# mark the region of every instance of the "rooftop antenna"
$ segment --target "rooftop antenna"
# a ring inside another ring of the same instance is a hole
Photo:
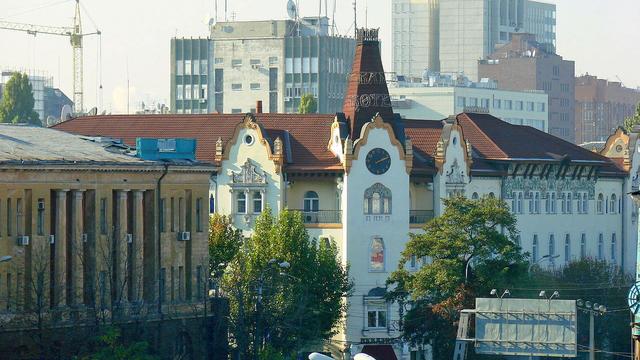
[[[332,21],[332,25],[331,35],[334,36],[335,36],[335,32],[336,26],[335,22],[336,8],[336,0],[333,0],[333,4]]]
[[[354,19],[354,38],[357,38],[357,0],[353,0]]]

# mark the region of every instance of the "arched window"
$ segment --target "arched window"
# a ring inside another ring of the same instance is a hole
[[[214,194],[210,194],[209,203],[209,211],[210,213],[214,213],[215,211],[215,199],[213,195]]]
[[[615,194],[612,194],[610,198],[610,202],[609,209],[610,213],[614,214],[616,213],[617,203],[617,199]]]
[[[262,193],[259,191],[254,191],[252,196],[253,206],[253,213],[258,214],[262,212],[263,206],[263,202]]]
[[[537,234],[535,234],[533,235],[532,248],[532,262],[534,263],[537,261],[538,257],[538,238]]]
[[[582,211],[585,215],[586,214],[590,211],[589,210],[588,193],[583,193],[582,202]]]
[[[555,238],[554,234],[550,234],[549,238],[548,249],[549,260],[552,264],[554,262],[554,258],[553,257],[555,254]]]
[[[611,262],[615,264],[616,262],[617,244],[616,234],[614,233],[613,232],[611,239],[611,251],[610,249],[611,257]]]
[[[586,234],[584,233],[581,234],[580,249],[580,255],[582,259],[586,258],[587,253],[586,250]]]
[[[319,210],[319,199],[318,194],[314,191],[307,191],[304,196],[303,205],[303,211],[306,212],[318,212]]]
[[[247,200],[246,193],[244,192],[239,192],[237,195],[237,210],[236,208],[237,213],[242,214],[246,214],[247,210],[246,205]]]
[[[603,214],[604,210],[604,197],[602,193],[600,193],[599,195],[598,193],[597,204],[597,210],[598,214]]]
[[[364,214],[391,214],[392,204],[392,200],[391,191],[386,187],[380,183],[376,183],[366,190],[364,194]]]
[[[564,255],[565,263],[569,263],[569,262],[571,258],[570,239],[570,235],[566,233],[565,238],[564,250],[565,254]]]
[[[523,200],[524,196],[523,192],[519,192],[518,197],[518,212],[519,214],[523,214]]]
[[[603,235],[601,232],[599,235],[598,243],[598,247],[597,251],[598,255],[598,260],[603,260],[604,258],[604,251],[603,247],[604,247],[603,239]]]
[[[534,212],[537,214],[541,213],[540,212],[540,194],[539,192],[535,192],[534,199]]]
[[[474,192],[472,195],[472,200],[478,200],[479,198],[479,196],[477,192]]]
[[[557,193],[553,192],[551,194],[551,213],[554,214],[556,213],[556,194]]]
[[[493,199],[494,197],[495,199],[495,194],[492,192],[491,191],[488,195],[488,197]]]
[[[560,196],[561,207],[561,211],[563,214],[566,213],[566,195],[565,193],[561,193]]]
[[[572,193],[568,192],[570,193],[567,193],[566,202],[566,208],[568,214],[572,213],[572,207],[573,209],[572,202]]]
[[[369,271],[384,271],[385,257],[385,250],[384,243],[382,238],[377,237],[372,239],[371,245],[369,253]]]

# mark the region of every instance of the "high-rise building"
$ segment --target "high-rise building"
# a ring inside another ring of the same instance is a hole
[[[176,113],[246,113],[256,110],[258,100],[263,102],[265,112],[297,112],[302,95],[312,94],[318,102],[318,113],[335,113],[341,109],[351,62],[354,55],[355,43],[353,39],[329,35],[327,17],[295,20],[219,22],[212,26],[210,39],[171,39],[171,109]]]
[[[397,74],[412,77],[421,77],[426,68],[433,71],[439,71],[439,33],[438,0],[394,0],[392,5],[393,37],[393,71]]]
[[[534,34],[537,40],[548,53],[555,53],[555,5],[527,0],[394,0],[393,9],[394,52],[393,56],[394,70],[397,74],[417,77],[427,68],[448,73],[462,73],[474,81],[478,80],[477,61],[492,53],[496,47],[509,42],[512,34],[524,32]]]
[[[587,74],[576,78],[575,87],[575,121],[576,143],[580,144],[595,141],[604,142],[615,129],[623,124],[624,119],[634,114],[637,106],[640,102],[640,91],[636,89],[626,88],[619,82],[612,82]]]
[[[546,52],[532,34],[513,34],[511,42],[502,46],[484,60],[480,61],[478,67],[480,77],[489,78],[496,81],[499,89],[520,91],[537,90],[542,90],[549,95],[549,133],[571,142],[575,142],[575,112],[574,108],[575,98],[574,79],[575,69],[575,62],[568,60],[564,60],[561,56]]]

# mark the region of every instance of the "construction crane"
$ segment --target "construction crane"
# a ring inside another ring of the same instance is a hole
[[[83,112],[83,37],[91,35],[101,35],[101,30],[96,30],[95,32],[83,34],[82,29],[80,11],[80,1],[76,0],[75,13],[73,23],[73,27],[65,27],[43,26],[39,25],[0,21],[0,29],[5,29],[9,30],[22,31],[34,36],[38,34],[43,34],[65,36],[69,37],[73,52],[73,94],[74,108],[75,112],[79,113]]]

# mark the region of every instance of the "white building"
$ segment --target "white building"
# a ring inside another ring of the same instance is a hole
[[[406,119],[443,119],[450,115],[468,111],[476,111],[487,112],[492,115],[512,124],[531,126],[539,130],[548,132],[548,95],[541,91],[518,91],[498,90],[493,82],[485,82],[473,83],[466,81],[458,82],[447,76],[432,76],[425,82],[415,83],[403,81],[395,81],[389,82],[389,90],[394,110]]]
[[[393,112],[379,55],[377,31],[360,31],[353,69],[359,76],[351,76],[342,114],[329,115],[301,115],[283,114],[104,116],[78,118],[56,125],[58,129],[88,135],[100,135],[120,138],[132,146],[137,138],[161,133],[168,137],[197,138],[197,159],[215,163],[217,175],[212,178],[210,199],[212,210],[232,217],[234,225],[250,234],[251,226],[267,204],[276,212],[286,208],[300,210],[311,237],[337,242],[342,262],[350,265],[350,273],[355,285],[345,322],[335,339],[325,345],[337,358],[346,358],[363,350],[380,360],[411,359],[413,355],[408,347],[398,341],[400,312],[398,305],[384,301],[386,279],[396,268],[410,233],[419,233],[426,222],[443,211],[442,198],[457,194],[475,198],[486,195],[505,199],[517,215],[521,249],[532,254],[532,261],[548,266],[545,255],[561,255],[552,263],[559,266],[579,257],[593,256],[619,265],[629,272],[635,271],[636,227],[631,215],[635,209],[627,195],[632,187],[630,173],[636,174],[640,160],[640,147],[630,155],[629,149],[636,149],[636,141],[621,133],[614,134],[605,147],[602,155],[586,150],[528,126],[511,125],[485,113],[463,113],[441,121],[405,120]],[[408,264],[410,269],[418,269],[419,263]]]
[[[511,34],[522,32],[534,33],[537,40],[550,52],[555,52],[556,37],[555,32],[556,16],[555,5],[527,0],[394,0],[392,11],[394,48],[393,57],[394,73],[419,78],[425,68],[450,73],[462,73],[474,80],[478,80],[478,69],[477,62],[493,52],[496,46],[510,41]]]

